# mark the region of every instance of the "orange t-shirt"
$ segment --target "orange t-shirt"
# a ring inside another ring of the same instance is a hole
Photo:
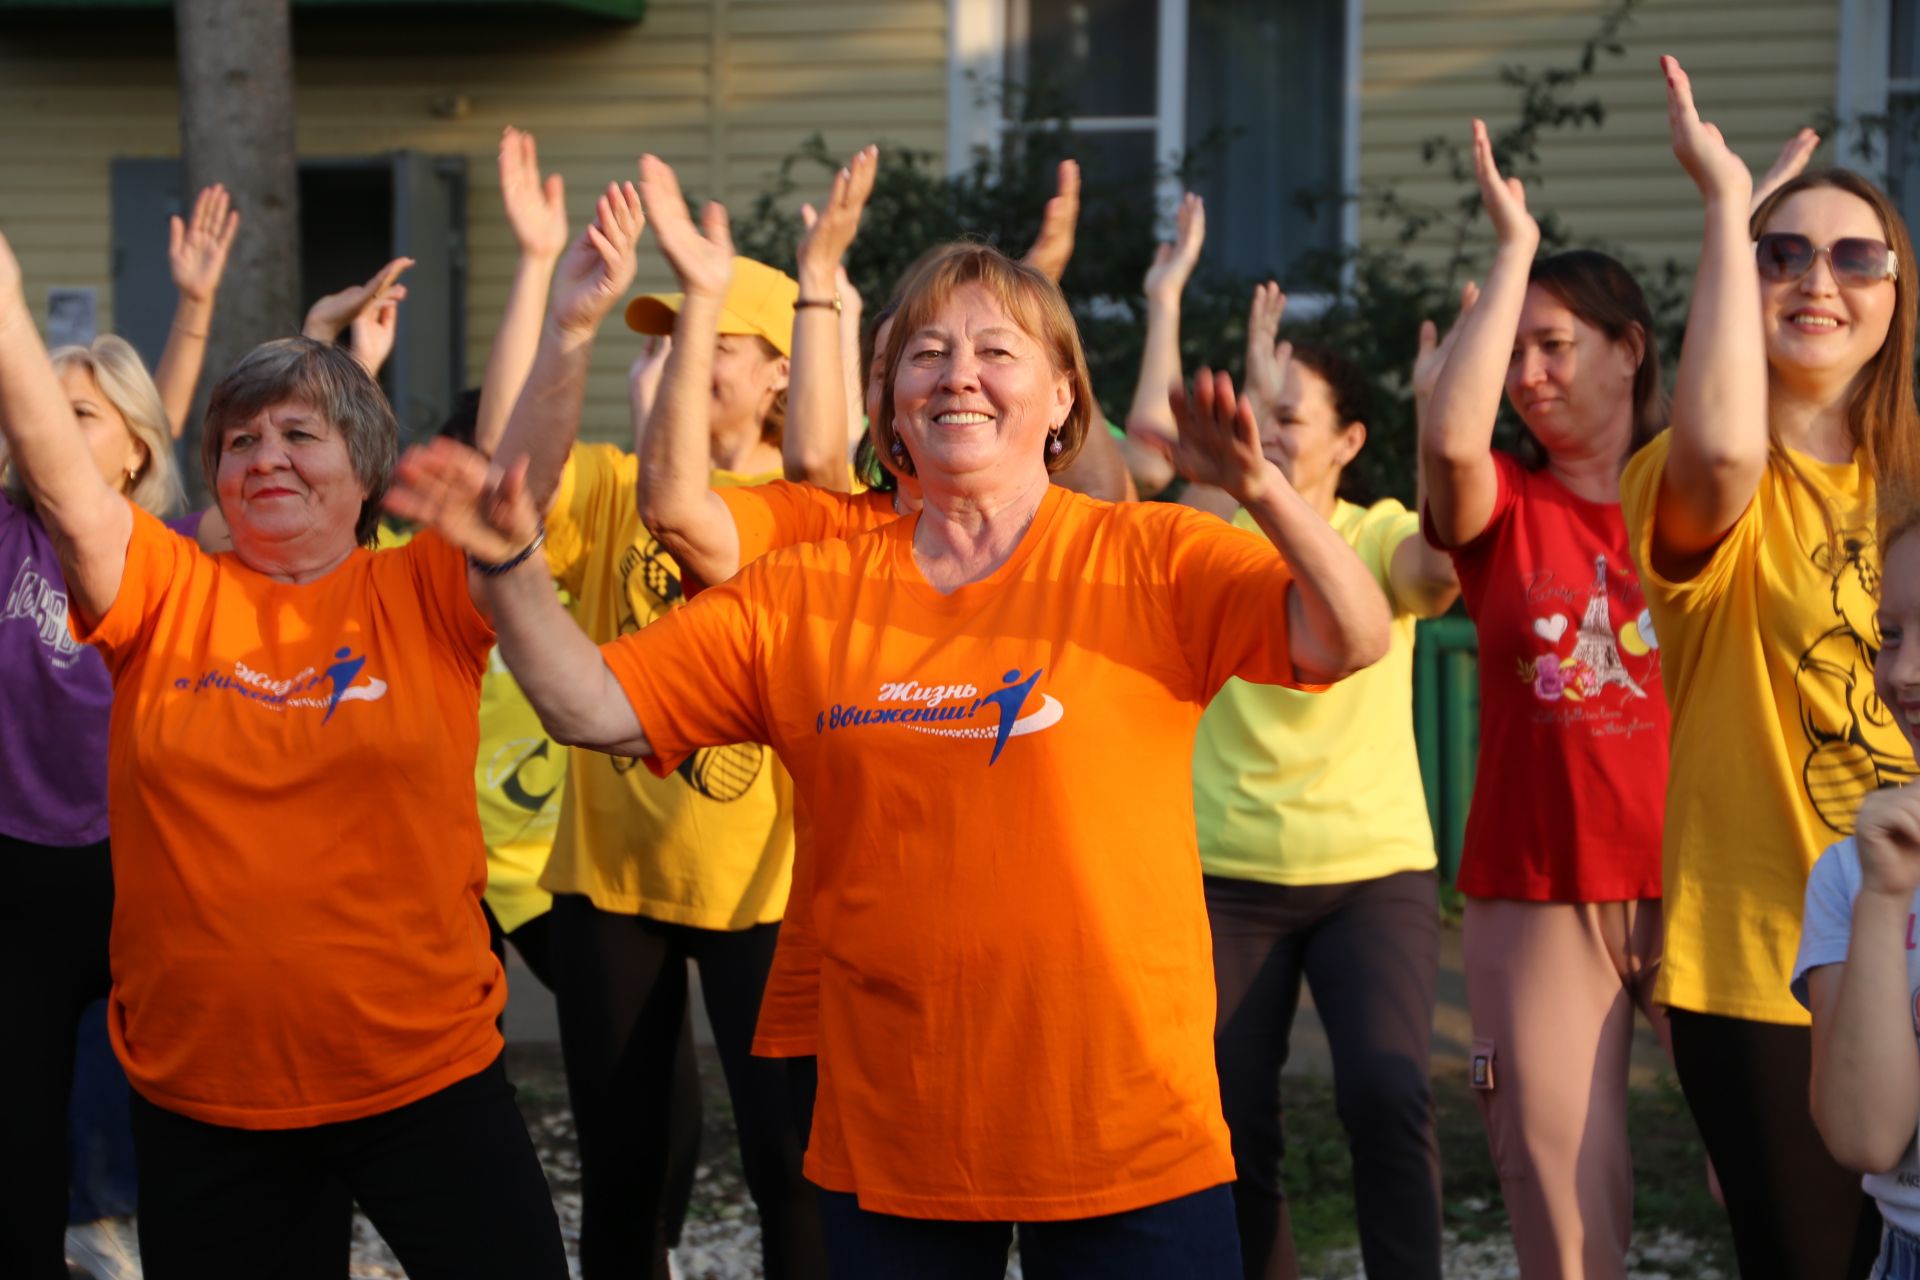
[[[769,483],[716,489],[738,528],[741,566],[755,562],[771,551],[814,542],[855,537],[898,520],[893,494],[869,489],[858,493],[837,492],[809,484],[777,480]],[[806,861],[796,858],[793,886],[761,1002],[753,1048],[755,1055],[774,1057],[810,1056],[816,1053],[819,959],[812,927],[809,890],[799,879],[809,873]],[[804,798],[796,797],[796,844],[805,839]],[[687,579],[688,596],[696,594],[699,584]]]
[[[133,1085],[152,1103],[208,1123],[256,1130],[313,1126],[387,1112],[483,1070],[503,1049],[494,1021],[507,997],[480,905],[487,875],[474,786],[479,688],[493,634],[470,600],[463,556],[432,533],[392,551],[355,550],[342,566],[310,584],[280,583],[246,568],[230,553],[212,556],[137,509],[118,597],[90,629],[74,621],[75,637],[99,648],[115,681],[109,744],[109,797],[116,896],[111,946],[110,1037]]]
[[[1112,505],[1050,487],[1021,545],[991,576],[942,596],[928,585],[912,558],[913,516],[851,541],[818,542],[769,555],[660,624],[602,647],[656,752],[646,763],[661,772],[711,742],[755,740],[771,744],[794,776],[801,829],[795,885],[809,890],[819,946],[819,1091],[805,1172],[821,1187],[856,1193],[863,1208],[906,1216],[1017,1221],[1086,1218],[1157,1203],[1232,1180],[1233,1167],[1214,1068],[1212,961],[1191,800],[1191,748],[1203,707],[1229,676],[1292,684],[1285,609],[1291,574],[1267,541],[1185,508]]]
[[[871,490],[854,493],[834,491],[811,484],[777,480],[761,484],[715,489],[733,517],[740,544],[740,564],[745,567],[773,550],[807,543],[853,537],[897,520],[893,493]]]

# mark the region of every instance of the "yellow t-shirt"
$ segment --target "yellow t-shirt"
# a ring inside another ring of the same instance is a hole
[[[1672,712],[1671,765],[1663,847],[1666,941],[1656,999],[1681,1009],[1779,1024],[1806,1025],[1810,1018],[1789,992],[1807,877],[1821,850],[1851,831],[1856,810],[1867,792],[1914,777],[1913,753],[1872,690],[1879,566],[1874,529],[1874,483],[1858,460],[1831,465],[1793,451],[1771,456],[1755,497],[1697,574],[1683,583],[1667,580],[1648,562],[1656,502],[1671,439],[1664,433],[1632,460],[1622,480],[1623,507],[1662,654],[1663,679]],[[1839,537],[1831,546],[1823,504]]]
[[[551,895],[539,885],[557,830],[569,755],[566,747],[552,742],[495,648],[482,681],[479,714],[480,744],[474,775],[482,829],[488,850],[488,881],[485,898],[503,930],[509,933],[551,909]]]
[[[495,648],[480,684],[479,745],[474,776],[479,815],[487,852],[487,882],[483,898],[506,933],[549,911],[552,897],[537,884],[554,842],[566,769],[567,748],[552,742]],[[382,523],[377,530],[377,547],[384,549],[405,546],[414,534]]]
[[[1193,756],[1194,803],[1203,868],[1207,874],[1286,885],[1338,884],[1436,867],[1437,859],[1425,802],[1412,721],[1412,684],[1415,617],[1392,593],[1388,566],[1404,539],[1419,536],[1418,517],[1390,498],[1367,508],[1341,500],[1331,520],[1386,593],[1394,614],[1390,647],[1382,661],[1318,694],[1231,678],[1213,699],[1200,723]],[[1241,509],[1232,523],[1257,532],[1252,516]]]
[[[710,929],[738,929],[781,919],[787,903],[793,855],[792,781],[768,748],[756,742],[696,751],[668,778],[656,778],[634,759],[587,751],[572,752],[556,841],[540,885],[550,892],[583,894],[602,910]],[[633,455],[608,445],[579,445],[570,458],[547,520],[546,552],[551,572],[573,599],[571,614],[591,639],[604,643],[639,630],[680,605],[683,595],[679,566],[638,519],[635,491],[639,463]],[[753,483],[763,479],[715,471],[714,485]]]

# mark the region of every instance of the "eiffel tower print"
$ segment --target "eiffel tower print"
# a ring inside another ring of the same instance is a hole
[[[1639,699],[1647,696],[1626,671],[1611,626],[1606,584],[1607,558],[1596,555],[1596,579],[1577,634],[1577,641],[1569,662],[1580,664],[1582,692],[1587,696],[1594,696],[1609,685],[1622,685]]]

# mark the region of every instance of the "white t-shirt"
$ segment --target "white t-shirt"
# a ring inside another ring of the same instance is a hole
[[[1809,1005],[1806,975],[1815,968],[1845,962],[1848,954],[1853,906],[1861,887],[1862,876],[1856,840],[1851,836],[1829,847],[1816,862],[1806,887],[1802,935],[1791,982],[1792,993],[1804,1005]],[[1863,1176],[1863,1189],[1876,1200],[1886,1221],[1904,1232],[1920,1233],[1920,1139],[1920,1132],[1910,1138],[1899,1163],[1890,1172]],[[1916,913],[1920,911],[1920,893],[1916,893],[1905,933],[1910,1015],[1915,1023],[1916,1052],[1920,1052],[1920,945],[1916,933]]]

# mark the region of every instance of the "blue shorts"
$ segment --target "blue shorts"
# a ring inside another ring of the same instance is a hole
[[[1920,1238],[1889,1224],[1884,1224],[1881,1251],[1868,1280],[1920,1280]]]

